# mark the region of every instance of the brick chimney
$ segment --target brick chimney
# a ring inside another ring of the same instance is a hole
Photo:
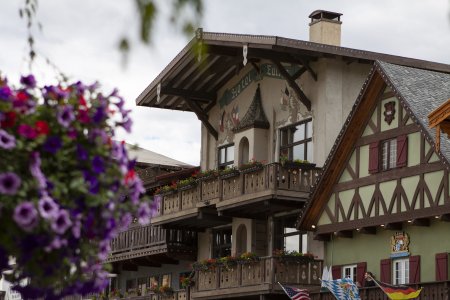
[[[309,15],[309,18],[311,18],[310,27],[310,36],[309,40],[313,42],[331,45],[340,46],[341,42],[341,26],[342,22],[340,21],[341,13],[332,12],[323,10],[316,10]]]

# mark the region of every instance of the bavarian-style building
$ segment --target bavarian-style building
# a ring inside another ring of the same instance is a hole
[[[120,254],[113,253],[111,258],[116,276],[111,288],[129,296],[153,299],[278,299],[284,295],[278,283],[311,289],[317,288],[324,264],[331,264],[329,243],[313,239],[318,236],[325,239],[335,232],[349,236],[353,229],[338,230],[341,217],[329,216],[329,223],[323,224],[328,231],[321,232],[315,219],[305,227],[296,229],[297,216],[305,206],[320,219],[315,205],[311,206],[310,194],[331,151],[336,154],[334,144],[346,122],[365,81],[377,59],[394,65],[414,67],[448,73],[450,66],[431,62],[342,47],[340,43],[341,14],[320,10],[310,14],[310,41],[304,41],[279,37],[206,32],[201,30],[137,98],[137,105],[159,109],[181,110],[195,113],[201,122],[201,149],[199,170],[183,170],[155,178],[158,188],[148,188],[157,205],[150,227],[137,227],[124,239],[131,243]],[[371,120],[364,137],[368,144],[375,143],[374,134],[379,132],[389,143],[378,144],[358,152],[358,168],[375,152],[381,155],[386,147],[391,151],[408,148],[407,156],[414,153],[411,140],[421,141],[421,133],[413,134],[415,121],[407,116],[408,110],[402,108],[393,94],[375,118],[368,112],[352,130],[360,130],[367,120]],[[415,173],[428,172],[432,175],[409,179],[409,185],[418,180],[423,187],[413,205],[433,205],[428,201],[419,200],[428,195],[424,188],[445,174],[436,163],[425,168],[416,161],[440,161],[430,153],[430,148],[424,148],[424,156],[402,157],[394,161],[394,154],[379,159],[376,171],[365,168],[367,182],[371,182],[369,178],[397,173],[402,168],[411,168]],[[372,269],[371,250],[356,260],[352,248],[345,250],[336,245],[332,263],[344,266],[346,260],[352,258],[349,264],[367,263]],[[343,174],[342,184],[351,189],[357,188],[352,177],[361,175],[354,166]],[[406,231],[402,239],[410,238],[410,257],[416,256],[413,232]],[[382,211],[379,200],[372,210],[364,209],[365,217]],[[403,139],[388,135],[399,126]],[[441,191],[440,184],[432,183],[431,194]],[[428,218],[411,218],[412,223],[427,223]],[[371,191],[383,196],[384,186]],[[380,82],[376,100],[384,85]],[[384,242],[378,233],[376,243]],[[392,182],[387,188],[398,190]],[[401,221],[383,224],[389,227]],[[402,210],[401,204],[395,204],[395,209]],[[392,234],[386,236],[388,244]],[[165,229],[165,237],[159,234]],[[444,180],[445,189],[449,182]]]

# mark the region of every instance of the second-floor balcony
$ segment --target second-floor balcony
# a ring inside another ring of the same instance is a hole
[[[161,197],[157,215],[152,220],[152,224],[166,226],[170,228],[183,228],[202,229],[228,223],[232,217],[260,218],[278,212],[302,207],[308,199],[311,188],[320,172],[320,168],[290,168],[284,167],[277,163],[259,166],[245,170],[231,172],[225,175],[208,177],[200,179],[196,183],[157,197]]]
[[[234,297],[253,296],[268,294],[283,294],[278,282],[287,285],[301,286],[303,288],[318,288],[320,285],[320,278],[323,262],[320,260],[301,259],[293,257],[289,258],[281,257],[262,257],[259,261],[240,263],[229,266],[218,266],[206,270],[196,271],[195,286],[191,291],[191,297],[194,299],[218,299]]]
[[[197,253],[197,233],[190,231],[186,231],[171,229],[164,229],[158,226],[149,225],[143,226],[136,224],[132,224],[128,229],[120,233],[111,243],[111,253],[106,262],[110,263],[119,262],[130,262],[135,265],[159,266],[163,263],[176,263],[178,259],[184,259],[195,260]]]

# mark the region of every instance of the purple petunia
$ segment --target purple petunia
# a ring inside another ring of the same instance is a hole
[[[59,136],[52,136],[50,138],[49,136],[43,146],[44,151],[54,154],[62,147],[62,142]]]
[[[77,145],[76,150],[78,159],[83,161],[88,159],[88,153],[82,146],[78,145]]]
[[[20,83],[30,88],[35,88],[36,86],[36,81],[33,75],[29,75],[27,76],[22,76],[20,80]]]
[[[11,195],[15,195],[17,192],[21,184],[21,180],[19,176],[16,174],[12,172],[7,172],[5,173],[0,173],[0,194]]]
[[[67,210],[62,209],[60,210],[59,210],[52,222],[51,227],[53,231],[59,234],[64,234],[67,229],[72,225],[72,221],[70,219],[69,214]]]
[[[94,173],[99,174],[104,173],[105,170],[104,161],[100,156],[95,156],[92,161],[92,169]]]
[[[47,252],[51,252],[54,249],[59,249],[62,247],[68,246],[67,245],[68,243],[66,239],[61,239],[60,237],[56,236],[48,246],[43,249]]]
[[[93,194],[97,194],[99,191],[100,187],[98,179],[93,175],[86,171],[85,170],[84,175],[85,183],[86,181],[89,185],[89,192]]]
[[[68,128],[73,121],[75,120],[75,116],[73,112],[73,107],[70,105],[67,105],[63,106],[59,106],[58,108],[57,117],[58,123],[62,125],[63,127]]]
[[[24,230],[28,232],[32,230],[37,224],[38,218],[38,213],[32,202],[21,202],[14,210],[13,220]]]
[[[50,196],[46,195],[44,195],[39,201],[38,205],[38,209],[42,218],[47,219],[52,219],[50,220],[57,219],[59,210],[58,206]]]
[[[102,261],[107,259],[110,251],[111,250],[109,241],[101,241],[99,244],[98,258]]]
[[[11,89],[7,86],[2,86],[4,87],[0,87],[0,99],[3,100],[11,101],[12,93]]]
[[[128,228],[131,223],[132,223],[133,219],[132,215],[130,213],[126,213],[121,217],[120,221],[119,228],[118,228],[120,231],[125,230]]]
[[[144,202],[145,203],[141,203],[138,209],[138,222],[142,225],[147,225],[150,221],[151,214],[151,210],[148,203]]]
[[[16,147],[16,141],[14,136],[9,134],[5,131],[1,129],[0,130],[0,148],[2,148],[8,150],[12,149]]]
[[[47,180],[45,176],[42,172],[40,167],[41,165],[41,161],[39,152],[33,152],[30,156],[30,172],[34,178],[35,178],[38,183],[39,187],[41,190],[45,190],[47,186]]]
[[[104,107],[98,107],[95,112],[93,117],[93,121],[98,124],[99,123],[106,117],[106,115]]]

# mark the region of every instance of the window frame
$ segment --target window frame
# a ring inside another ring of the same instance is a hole
[[[313,153],[314,149],[313,138],[313,129],[312,118],[308,118],[299,122],[283,127],[279,129],[279,148],[280,156],[287,156],[288,160],[294,160],[294,147],[300,145],[304,145],[304,152],[303,158],[298,158],[303,160],[313,161]],[[294,142],[294,137],[297,126],[303,125],[304,123],[304,128],[303,139]],[[283,134],[285,131],[287,141],[286,144],[283,144]],[[309,156],[308,150],[308,143],[311,143],[312,148]],[[308,126],[312,132],[309,134]],[[284,155],[283,152],[287,152],[287,155]]]
[[[278,217],[274,219],[275,235],[274,233],[275,242],[274,240],[275,249],[281,249],[285,251],[290,250],[285,248],[287,243],[286,239],[293,236],[298,236],[298,249],[294,250],[303,253],[307,253],[307,233],[303,231],[296,230],[291,232],[286,232],[286,228],[295,228],[295,223],[297,215],[290,215],[286,216]]]
[[[409,284],[410,278],[409,279],[410,273],[410,262],[409,258],[403,258],[399,259],[396,259],[392,260],[392,283],[395,285],[405,284]],[[399,270],[397,270],[397,266],[401,266]],[[397,272],[398,272],[400,276],[398,278],[397,276]]]
[[[350,265],[346,265],[342,266],[342,271],[341,278],[348,278],[352,279],[356,284],[357,280],[357,264],[348,264]],[[346,270],[349,270],[350,276],[346,276]]]
[[[229,144],[218,147],[218,169],[225,169],[226,167],[234,164],[235,154],[234,156],[235,145],[236,144],[232,143],[230,144]],[[228,157],[227,153],[228,153],[227,149],[232,147],[233,155],[233,160],[229,160]],[[224,149],[225,158],[223,163],[221,163],[222,160],[221,151]]]
[[[213,241],[212,246],[212,257],[215,258],[223,257],[232,255],[231,254],[232,248],[232,229],[231,225],[226,227],[218,228],[212,230],[212,237]],[[227,238],[228,238],[229,239],[229,243],[227,243]],[[217,238],[216,235],[220,235]],[[227,236],[225,235],[229,235],[229,237],[225,237]],[[219,244],[218,242],[219,239]]]
[[[381,157],[381,171],[386,171],[391,170],[397,168],[397,142],[398,144],[397,138],[393,138],[381,141],[380,145],[381,147],[380,155]],[[387,149],[385,149],[385,145],[387,145]]]

